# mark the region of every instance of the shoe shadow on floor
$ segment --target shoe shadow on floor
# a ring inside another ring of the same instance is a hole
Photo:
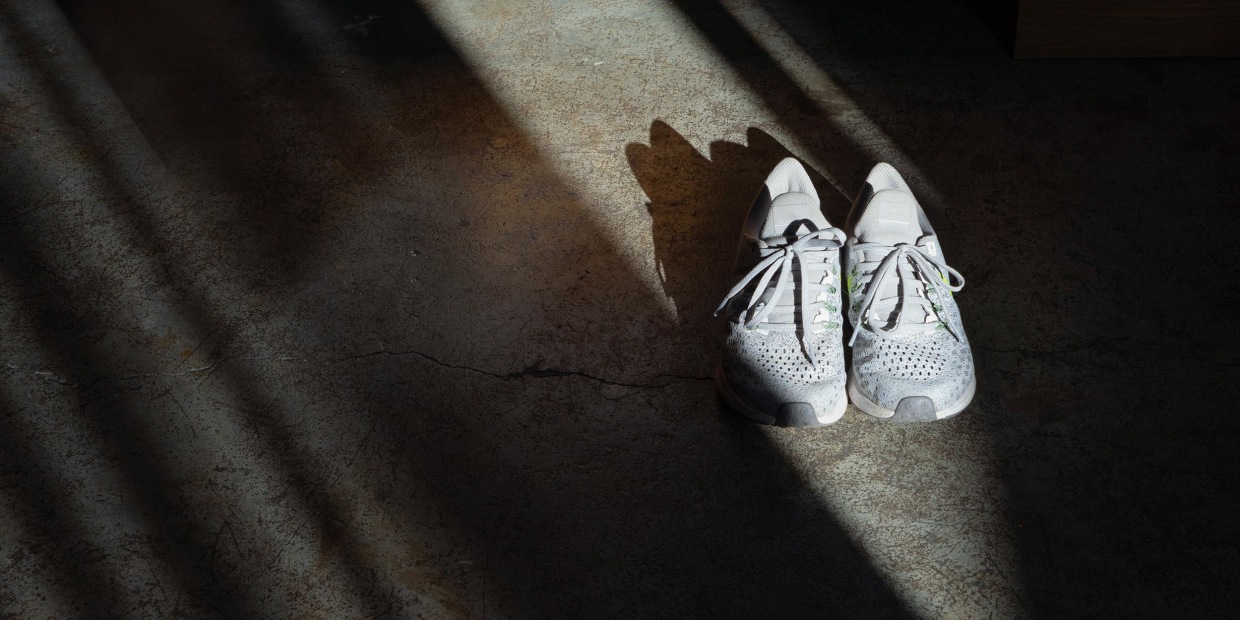
[[[650,127],[650,144],[630,143],[625,151],[634,175],[650,200],[646,206],[650,214],[656,266],[665,294],[673,300],[680,326],[702,334],[702,345],[708,351],[715,349],[717,330],[708,327],[713,318],[713,312],[734,281],[734,261],[743,220],[766,176],[781,159],[796,155],[770,135],[757,128],[748,129],[745,145],[724,141],[712,142],[707,155],[698,152],[686,138],[660,119]],[[848,211],[844,200],[831,200],[837,194],[821,174],[807,166],[822,199],[828,219],[835,225],[841,225]]]

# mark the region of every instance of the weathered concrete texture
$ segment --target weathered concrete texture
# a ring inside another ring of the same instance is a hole
[[[646,0],[618,3],[414,1],[85,2],[0,2],[0,439],[0,615],[25,618],[88,616],[165,617],[1227,617],[1237,601],[1237,321],[1230,290],[1240,261],[1240,66],[1234,61],[1012,62],[970,9],[937,3]],[[789,153],[809,162],[834,222],[874,161],[892,161],[913,181],[968,284],[959,298],[981,378],[976,403],[956,420],[922,427],[887,426],[851,410],[838,426],[811,432],[755,427],[717,403],[710,377],[722,331],[710,312],[731,283],[731,258],[744,209],[770,166]]]

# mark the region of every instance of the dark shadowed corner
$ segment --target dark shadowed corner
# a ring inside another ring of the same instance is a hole
[[[1229,243],[1240,223],[1229,210],[1240,187],[1236,125],[1240,80],[1236,59],[1068,61],[1013,61],[966,3],[807,3],[764,0],[755,4],[846,90],[855,105],[891,139],[887,157],[906,157],[918,166],[944,200],[941,224],[946,255],[970,282],[958,297],[978,364],[980,391],[971,414],[985,417],[986,432],[975,439],[993,446],[1000,474],[989,483],[1005,494],[1008,530],[1019,551],[1020,571],[1032,613],[1040,616],[1185,614],[1224,618],[1234,603],[1235,526],[1223,516],[1236,512],[1237,494],[1226,490],[1240,467],[1235,444],[1235,381],[1233,316],[1227,296],[1199,295],[1232,278],[1235,251]],[[676,2],[723,54],[741,67],[758,66],[756,45],[731,47],[743,29],[707,3]],[[1185,295],[1195,300],[1190,313],[1213,317],[1208,335],[1183,321]],[[746,78],[758,87],[763,69]],[[1205,246],[1205,262],[1189,257]]]

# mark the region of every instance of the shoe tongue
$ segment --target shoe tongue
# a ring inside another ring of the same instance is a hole
[[[915,244],[924,234],[918,218],[918,203],[910,193],[893,189],[877,191],[871,198],[865,210],[865,214],[855,226],[855,233],[859,241],[880,243],[890,245],[901,243]]]
[[[794,239],[800,235],[830,227],[821,211],[818,199],[810,195],[797,192],[790,192],[777,196],[773,201],[761,233],[763,239],[784,236]]]

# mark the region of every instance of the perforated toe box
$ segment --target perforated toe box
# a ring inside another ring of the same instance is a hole
[[[894,411],[902,398],[915,396],[926,397],[932,400],[937,408],[944,409],[958,402],[966,393],[974,378],[973,362],[968,344],[959,340],[944,330],[907,338],[897,337],[881,339],[868,332],[859,333],[853,356],[853,373],[865,395],[882,407]]]
[[[838,332],[813,335],[813,343],[817,348],[820,362],[817,368],[810,362],[795,333],[750,331],[741,326],[733,324],[725,345],[722,366],[724,377],[735,392],[751,406],[774,416],[784,403],[809,403],[821,417],[839,408],[839,399],[844,398],[843,349]]]

